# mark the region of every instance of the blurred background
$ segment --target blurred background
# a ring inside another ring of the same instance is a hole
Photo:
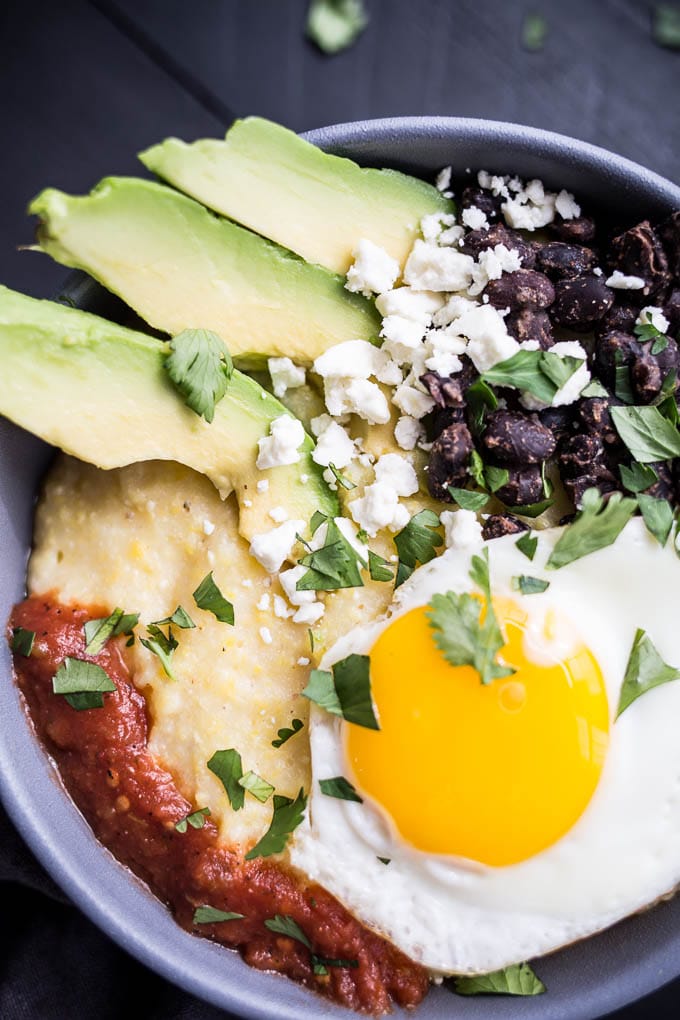
[[[338,0],[350,7],[350,28],[320,18],[307,26],[311,0],[2,0],[0,7],[0,117],[4,146],[0,166],[0,282],[40,297],[58,293],[65,272],[40,254],[16,250],[32,241],[33,225],[24,212],[29,200],[46,185],[81,193],[109,174],[141,173],[135,153],[170,134],[189,140],[222,134],[235,117],[258,113],[299,131],[344,121],[402,115],[451,115],[512,121],[550,129],[602,145],[680,183],[680,4],[624,0]],[[215,1020],[226,1015],[171,987],[128,958],[72,908],[34,862],[6,818],[0,817],[0,1012],[3,1020],[118,1017],[131,1006],[148,1020]],[[680,982],[616,1015],[623,1020],[680,1014]]]

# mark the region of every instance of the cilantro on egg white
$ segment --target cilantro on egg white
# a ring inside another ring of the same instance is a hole
[[[312,669],[307,687],[302,691],[303,695],[330,713],[341,717],[348,721],[370,729],[379,730],[379,725],[376,718],[371,695],[370,680],[370,661],[368,656],[353,653],[332,665],[332,672],[319,669]]]
[[[637,501],[622,497],[620,493],[615,493],[606,501],[595,487],[585,490],[582,500],[582,505],[573,522],[565,526],[546,563],[548,569],[558,569],[578,559],[613,543],[637,509]]]
[[[530,531],[525,531],[515,543],[515,545],[531,562],[535,555],[538,543],[538,537]]]
[[[545,592],[551,583],[536,577],[524,575],[520,575],[512,578],[511,583],[513,589],[525,595]]]
[[[666,664],[644,630],[637,629],[625,672],[616,715],[616,719],[640,696],[652,688],[671,681],[680,678],[680,670]]]
[[[661,546],[665,546],[674,521],[674,511],[668,500],[656,498],[642,493],[638,493],[637,500],[641,513],[648,531],[654,536]]]
[[[339,776],[331,778],[319,780],[319,786],[323,794],[335,798],[359,803],[363,803],[363,799],[359,795],[353,785],[344,776]]]

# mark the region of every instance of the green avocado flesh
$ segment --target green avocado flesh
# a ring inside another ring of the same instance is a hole
[[[374,340],[379,334],[380,319],[372,303],[346,290],[343,279],[311,264],[244,228],[214,215],[195,201],[164,185],[136,178],[106,178],[87,196],[70,196],[54,189],[44,190],[28,209],[42,219],[37,235],[40,247],[57,261],[71,267],[83,269],[110,290],[116,293],[150,325],[174,336],[186,328],[203,328],[219,333],[239,366],[255,366],[271,356],[286,356],[307,365],[332,345],[354,338]]]
[[[172,137],[140,154],[140,159],[148,169],[214,210],[291,249],[308,261],[344,275],[352,262],[352,250],[363,237],[386,249],[402,266],[418,233],[420,219],[427,214],[453,212],[453,205],[432,186],[416,178],[392,170],[363,168],[347,158],[329,155],[282,126],[254,116],[234,123],[223,140],[205,139],[189,144]]]
[[[79,459],[108,470],[144,460],[174,460],[208,476],[224,498],[234,489],[239,503],[239,530],[246,539],[273,528],[268,510],[283,505],[291,519],[310,520],[316,509],[334,517],[338,512],[337,500],[321,476],[322,469],[312,460],[313,441],[306,437],[297,463],[261,471],[256,468],[257,440],[269,433],[271,421],[289,412],[254,381],[236,370],[210,424],[185,406],[162,365],[171,351],[164,342],[107,321],[95,315],[45,300],[36,300],[0,286],[0,415]],[[257,480],[266,478],[270,485],[266,493],[257,493]]]

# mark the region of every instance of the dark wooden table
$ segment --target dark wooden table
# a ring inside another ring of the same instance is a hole
[[[0,162],[0,282],[38,296],[52,296],[59,288],[65,273],[42,255],[16,249],[31,242],[33,226],[23,211],[31,197],[46,185],[82,192],[108,173],[139,173],[135,152],[172,133],[186,139],[222,133],[234,116],[257,113],[301,131],[333,122],[397,115],[446,114],[514,121],[548,128],[598,143],[680,182],[680,52],[661,48],[651,40],[651,3],[634,0],[366,0],[372,21],[353,48],[335,57],[324,56],[304,38],[305,0],[5,0],[0,5],[0,119],[4,148]],[[149,1020],[207,1020],[225,1016],[153,976],[107,940],[51,885],[4,816],[0,816],[0,1016],[7,1020],[117,1020],[128,1009]],[[617,1014],[619,1020],[679,1015],[680,981]],[[547,36],[542,50],[529,53],[521,44],[523,18],[534,11],[546,18]]]

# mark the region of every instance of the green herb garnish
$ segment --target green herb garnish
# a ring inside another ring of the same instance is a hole
[[[268,830],[259,841],[246,855],[245,859],[249,860],[259,857],[269,856],[283,851],[285,847],[289,836],[301,822],[306,808],[307,798],[301,787],[295,800],[276,794],[273,799],[273,813],[271,822]]]
[[[596,379],[591,379],[590,383],[581,391],[581,398],[603,397],[607,398],[609,397],[609,393],[605,387]]]
[[[307,687],[302,691],[303,695],[330,713],[337,715],[352,723],[371,729],[378,730],[379,726],[375,714],[372,701],[370,683],[370,661],[368,656],[353,653],[333,665],[332,672],[318,669],[312,670]]]
[[[64,696],[69,705],[78,711],[104,707],[103,693],[115,691],[116,686],[102,667],[96,664],[75,658],[67,657],[63,661],[54,676],[52,682],[53,692]]]
[[[207,763],[208,769],[216,775],[223,785],[228,797],[232,809],[236,811],[243,808],[245,800],[245,790],[239,782],[243,776],[242,760],[239,752],[233,748],[216,751]]]
[[[509,358],[484,372],[480,378],[487,383],[498,386],[508,386],[529,392],[547,404],[551,404],[556,393],[583,364],[583,360],[569,356],[561,357],[548,351],[534,351],[520,350]]]
[[[489,494],[485,492],[479,492],[448,486],[448,492],[460,508],[476,512],[480,511],[486,504],[489,500]]]
[[[637,499],[645,524],[649,532],[654,536],[661,546],[665,546],[673,524],[674,512],[670,503],[664,499],[659,499],[639,492]]]
[[[193,593],[193,598],[198,608],[212,613],[218,621],[231,625],[234,625],[234,606],[222,594],[214,580],[212,570],[201,582],[197,589]]]
[[[327,967],[349,967],[353,968],[358,966],[358,961],[329,958],[320,956],[312,952],[312,944],[295,920],[289,915],[275,915],[274,919],[266,919],[264,923],[269,930],[275,933],[284,935],[301,943],[308,949],[312,955],[313,972],[318,975],[327,975]]]
[[[178,646],[178,644],[169,627],[167,636],[158,625],[151,623],[147,629],[149,635],[145,638],[139,638],[142,645],[159,658],[164,671],[171,680],[176,681],[177,679],[173,671],[171,661],[172,655]]]
[[[216,405],[225,394],[233,372],[233,361],[222,339],[214,332],[202,329],[186,329],[169,341],[169,346],[172,352],[165,360],[165,367],[170,378],[183,397],[187,406],[209,423],[213,421]]]
[[[627,490],[633,493],[641,492],[645,490],[655,483],[658,479],[657,473],[652,467],[633,461],[630,467],[621,464],[619,468],[622,483]]]
[[[492,465],[485,465],[484,472],[486,486],[491,493],[495,493],[507,483],[509,479],[509,473],[508,469],[499,467]]]
[[[35,642],[36,632],[19,627],[12,628],[12,635],[11,648],[13,653],[21,655],[25,657],[30,657]]]
[[[483,994],[500,995],[532,996],[544,993],[546,988],[527,963],[511,965],[493,973],[468,977],[458,977],[453,979],[453,988],[456,994],[467,996]]]
[[[525,595],[544,592],[549,587],[550,582],[535,577],[524,575],[520,575],[512,578],[511,583],[513,589]]]
[[[657,4],[653,10],[652,33],[654,41],[665,48],[674,49],[680,49],[680,7],[676,4]]]
[[[652,642],[643,629],[637,629],[624,676],[617,712],[617,719],[627,707],[641,695],[652,688],[676,679],[680,678],[680,670],[666,664],[660,656]]]
[[[620,493],[614,493],[606,503],[597,489],[591,488],[586,490],[583,496],[581,509],[572,523],[566,526],[551,553],[546,564],[548,569],[557,569],[595,551],[610,545],[614,542],[637,508],[637,501],[622,497]]]
[[[256,799],[262,803],[267,801],[274,791],[274,786],[264,780],[252,771],[248,771],[239,778],[238,782],[241,787],[252,794]]]
[[[183,833],[187,832],[188,825],[197,830],[203,828],[207,817],[211,813],[209,807],[203,807],[189,814],[175,824],[176,831]]]
[[[319,786],[323,794],[339,799],[363,803],[363,799],[359,795],[354,787],[347,779],[342,776],[332,778],[319,780]]]
[[[356,484],[353,482],[331,463],[329,463],[328,468],[333,475],[337,483],[345,489],[350,491],[356,488]]]
[[[297,562],[301,565],[309,568],[297,583],[296,589],[300,591],[311,590],[333,591],[344,588],[363,586],[364,582],[361,573],[361,568],[366,566],[365,562],[340,529],[334,519],[327,519],[327,528],[323,546],[305,555]]]
[[[303,728],[303,722],[298,718],[293,718],[290,728],[282,728],[278,730],[278,738],[271,742],[272,746],[276,748],[280,747]]]
[[[535,13],[528,13],[524,19],[522,27],[521,39],[523,48],[530,52],[537,52],[543,49],[547,33],[548,26],[546,20],[542,15]]]
[[[394,576],[387,560],[375,553],[369,550],[368,559],[369,574],[372,580],[383,582],[388,582],[393,580]]]
[[[121,608],[116,608],[108,617],[90,620],[85,623],[84,630],[86,645],[84,650],[85,654],[96,656],[103,648],[109,639],[122,634],[131,635],[134,628],[139,622],[139,613],[125,614]]]
[[[662,415],[658,408],[652,405],[612,407],[610,413],[618,434],[636,461],[643,463],[650,463],[667,460],[680,455],[680,434],[675,426]]]
[[[482,430],[487,412],[497,409],[498,405],[498,398],[492,389],[480,376],[466,391],[466,398],[470,415],[470,427],[476,435]],[[471,456],[471,474],[477,458],[480,464],[481,459],[475,450]],[[476,478],[478,484],[483,485],[483,480]]]
[[[193,924],[206,924],[217,923],[245,918],[244,915],[233,912],[225,911],[206,905],[196,908],[193,918]]]
[[[525,531],[515,543],[516,547],[530,560],[532,561],[535,555],[538,543],[538,538],[530,531]]]
[[[368,19],[363,0],[311,0],[306,23],[306,34],[324,53],[333,55],[349,47],[363,31],[368,23]]]
[[[397,587],[403,583],[412,573],[418,563],[424,564],[432,560],[436,555],[436,549],[443,544],[443,538],[435,529],[439,527],[441,522],[437,514],[430,510],[425,509],[414,515],[405,527],[394,538],[399,557],[396,581]]]
[[[153,623],[158,626],[171,625],[175,625],[182,629],[194,629],[196,625],[181,605],[179,605],[171,616]]]

